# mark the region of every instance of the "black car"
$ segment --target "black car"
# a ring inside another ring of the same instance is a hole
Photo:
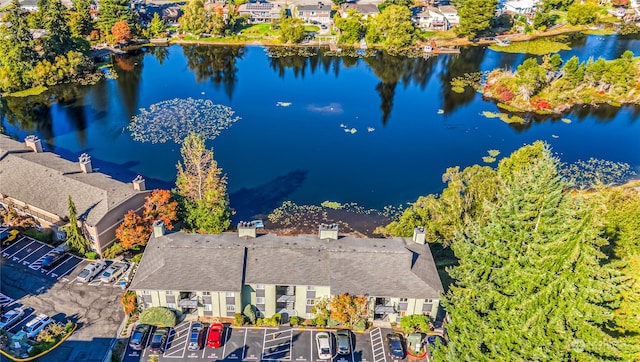
[[[149,338],[152,328],[152,326],[145,324],[138,324],[135,329],[130,339],[129,346],[134,350],[141,350],[145,348]]]
[[[403,359],[405,356],[405,352],[403,342],[403,338],[401,334],[395,333],[390,333],[386,335],[386,339],[389,352],[389,356],[393,359]]]
[[[341,329],[336,332],[336,345],[337,353],[341,355],[348,355],[350,352],[350,331],[347,329]]]
[[[68,249],[61,247],[57,247],[52,250],[47,254],[43,258],[41,264],[41,268],[45,270],[50,270],[60,262],[63,258],[65,254]]]
[[[165,327],[161,327],[156,329],[151,338],[150,346],[150,352],[164,353],[165,346],[168,338],[169,333],[169,329]]]

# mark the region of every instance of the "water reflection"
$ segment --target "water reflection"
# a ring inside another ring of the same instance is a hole
[[[475,91],[469,88],[465,89],[464,93],[456,93],[451,91],[451,80],[456,77],[462,76],[468,73],[472,73],[480,71],[480,65],[488,49],[484,47],[469,47],[461,50],[461,54],[454,56],[448,56],[446,59],[446,65],[440,75],[442,87],[443,108],[446,114],[453,111],[458,107],[470,103],[476,95]]]
[[[198,83],[209,81],[213,83],[217,89],[222,86],[228,98],[232,99],[235,86],[238,80],[237,75],[238,70],[236,64],[245,55],[245,47],[241,46],[216,46],[186,45],[182,47],[183,52],[187,59],[187,65],[193,72]]]
[[[136,52],[132,54],[114,56],[114,68],[118,76],[116,82],[117,87],[120,94],[120,98],[125,108],[127,118],[129,119],[136,114],[138,108],[139,92],[140,83],[142,79],[143,61],[142,63],[143,53],[141,52]]]

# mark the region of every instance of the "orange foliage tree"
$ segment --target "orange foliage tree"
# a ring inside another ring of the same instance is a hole
[[[131,30],[129,24],[125,21],[118,21],[111,27],[111,32],[117,42],[125,42],[131,39]]]
[[[343,293],[343,294],[331,297],[329,301],[330,316],[332,320],[343,324],[347,323],[351,326],[361,321],[366,320],[368,311],[367,308],[368,300],[364,295],[354,296],[350,295],[347,293]]]
[[[121,301],[124,311],[127,316],[129,316],[134,312],[135,312],[137,305],[136,293],[133,291],[127,291],[122,294]]]
[[[128,249],[136,245],[145,246],[152,232],[152,223],[156,220],[162,220],[167,230],[173,230],[173,221],[177,220],[177,202],[171,200],[171,193],[167,190],[154,190],[146,199],[143,209],[142,216],[138,215],[133,209],[126,214],[122,223],[116,230],[116,236],[120,241],[123,248]]]

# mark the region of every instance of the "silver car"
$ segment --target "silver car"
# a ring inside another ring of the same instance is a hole
[[[100,276],[101,281],[106,283],[110,283],[118,279],[122,275],[123,275],[127,268],[128,268],[128,264],[121,262],[115,262],[108,267]]]
[[[106,262],[102,260],[92,262],[84,267],[78,276],[77,279],[82,282],[88,282],[101,272],[106,268]]]

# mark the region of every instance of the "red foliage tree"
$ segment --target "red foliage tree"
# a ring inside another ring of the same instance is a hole
[[[129,316],[135,311],[137,306],[137,302],[136,293],[133,291],[127,291],[122,294],[121,301],[124,311],[127,316]]]
[[[166,229],[171,231],[173,228],[173,221],[177,220],[177,211],[178,203],[175,201],[171,201],[171,193],[167,190],[154,190],[150,196],[146,198],[146,201],[144,207],[143,216],[150,224],[156,220],[162,220]]]
[[[131,35],[131,30],[129,24],[125,21],[117,21],[111,29],[111,32],[117,42],[125,42],[131,40],[132,36]]]
[[[129,249],[135,245],[146,245],[147,242],[151,234],[151,227],[147,221],[143,219],[140,215],[136,214],[134,210],[131,210],[125,215],[123,223],[116,229],[116,236],[120,241],[123,248]]]

